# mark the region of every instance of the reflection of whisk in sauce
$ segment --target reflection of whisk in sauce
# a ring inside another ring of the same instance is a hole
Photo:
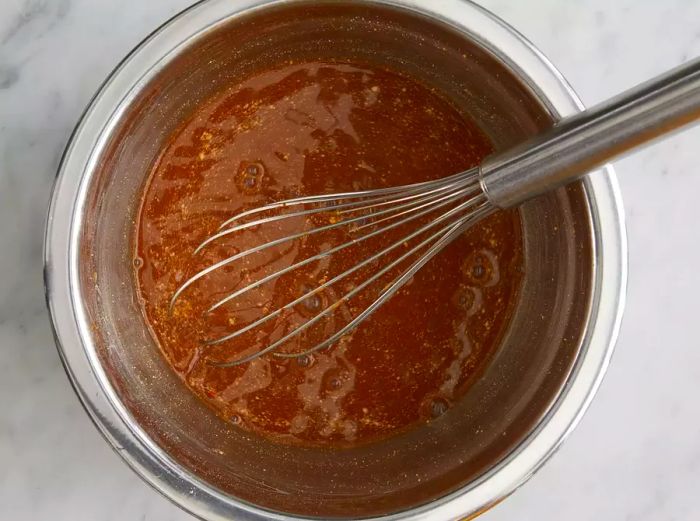
[[[390,264],[449,223],[434,223],[437,212],[423,212],[417,197],[347,213],[368,205],[284,207],[286,213],[320,210],[249,225],[245,224],[277,215],[276,211],[260,212],[220,227],[232,215],[282,200],[312,194],[365,190],[428,181],[475,166],[491,149],[485,136],[443,99],[414,81],[381,69],[343,64],[292,64],[259,74],[206,103],[173,137],[151,177],[141,209],[137,252],[145,261],[137,270],[146,315],[168,360],[193,390],[236,425],[294,443],[360,443],[390,435],[418,422],[444,415],[482,366],[505,328],[521,279],[520,228],[517,212],[499,212],[460,236],[416,274],[362,325],[339,336],[329,348],[306,353],[351,323],[412,261]],[[341,278],[336,277],[401,239],[399,245]],[[295,233],[299,236],[245,256],[244,251]],[[415,225],[427,228],[424,233],[405,239]],[[322,319],[290,336],[327,309]],[[384,273],[367,286],[361,284],[382,269]],[[436,201],[451,192],[440,189],[431,196]],[[277,342],[276,348],[260,358],[260,351]],[[330,255],[323,254],[344,243],[348,246]],[[394,226],[367,238],[361,238],[389,225]],[[341,221],[361,216],[348,226]]]

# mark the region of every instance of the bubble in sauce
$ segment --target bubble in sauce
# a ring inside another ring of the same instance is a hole
[[[497,284],[500,279],[500,275],[497,263],[497,258],[492,251],[486,249],[482,249],[472,253],[465,261],[463,265],[462,270],[465,275],[470,282],[478,286],[488,287]]]
[[[430,406],[430,414],[433,419],[437,418],[441,416],[447,412],[449,408],[449,403],[444,398],[439,397],[432,399]]]
[[[303,355],[296,358],[297,364],[301,367],[309,367],[313,362],[313,356],[311,355]]]
[[[323,309],[324,305],[324,299],[320,293],[315,293],[305,298],[300,304],[298,310],[304,315],[310,317],[315,315]],[[301,296],[306,295],[316,289],[316,286],[311,283],[302,283],[298,291],[298,295]]]
[[[262,183],[265,172],[265,168],[261,162],[248,162],[244,161],[239,168],[239,171],[236,177],[236,181],[240,189],[245,193],[249,194],[258,192],[262,187]]]
[[[312,311],[320,311],[322,303],[321,302],[321,298],[316,294],[307,297],[303,302],[304,307],[305,306],[307,310]]]
[[[347,441],[353,441],[356,437],[357,429],[357,425],[354,421],[350,420],[344,420],[341,427],[343,435]]]
[[[342,388],[343,382],[348,380],[348,375],[344,371],[334,368],[329,370],[324,374],[323,379],[323,388],[329,391],[336,391]]]
[[[290,421],[290,431],[292,434],[296,434],[300,433],[304,431],[308,428],[309,424],[309,417],[305,415],[297,415]]]
[[[464,310],[469,310],[473,306],[475,299],[475,295],[473,289],[464,285],[460,285],[453,294],[452,301],[454,305]]]

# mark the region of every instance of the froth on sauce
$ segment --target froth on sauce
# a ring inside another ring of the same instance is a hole
[[[189,288],[169,313],[169,300],[178,286],[197,271],[256,243],[324,223],[292,219],[270,229],[259,227],[219,241],[193,256],[194,249],[234,213],[289,197],[394,186],[442,177],[476,166],[493,148],[477,125],[434,90],[398,72],[359,63],[291,62],[254,74],[206,101],[172,134],[145,187],[135,238],[135,272],[146,318],[167,361],[190,388],[225,420],[241,428],[287,443],[345,446],[380,440],[447,414],[483,369],[506,329],[522,278],[520,223],[517,212],[499,212],[468,230],[419,271],[408,284],[358,328],[330,348],[295,360],[266,356],[243,365],[225,368],[212,365],[264,347],[339,298],[377,266],[339,283],[256,332],[215,346],[204,346],[203,340],[219,337],[270,312],[376,251],[379,242],[367,241],[349,251],[315,262],[272,284],[267,284],[207,316],[203,311],[232,290],[337,243],[345,235],[311,235],[220,270]],[[341,303],[328,321],[284,346],[283,352],[301,352],[360,312],[389,279],[385,279],[373,290]],[[383,244],[408,233],[400,228],[380,238]]]

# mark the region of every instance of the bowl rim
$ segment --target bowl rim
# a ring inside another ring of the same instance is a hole
[[[144,84],[180,49],[196,37],[236,15],[288,2],[284,0],[240,0],[234,3],[227,0],[202,0],[171,18],[147,37],[114,69],[93,97],[72,134],[60,163],[49,207],[44,243],[44,277],[46,297],[58,352],[75,391],[94,424],[123,460],[146,482],[177,505],[200,519],[223,521],[234,518],[245,521],[306,519],[305,518],[266,510],[219,491],[182,468],[135,423],[113,389],[90,342],[88,317],[79,297],[77,250],[88,182],[102,148],[120,116]],[[608,367],[620,327],[627,281],[627,242],[621,197],[613,168],[609,164],[584,178],[594,233],[594,282],[591,309],[581,351],[557,399],[526,439],[498,464],[474,481],[441,498],[409,510],[375,518],[383,520],[444,520],[476,515],[492,507],[529,479],[546,462],[577,424],[590,403]],[[486,48],[513,70],[542,101],[556,119],[583,110],[583,104],[553,64],[523,36],[492,13],[468,0],[445,0],[428,4],[419,0],[359,0],[366,3],[379,4],[424,14],[456,29]]]

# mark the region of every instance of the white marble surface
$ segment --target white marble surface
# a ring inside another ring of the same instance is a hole
[[[65,376],[53,344],[43,298],[41,255],[45,209],[59,156],[84,105],[116,62],[154,27],[188,4],[191,0],[0,0],[0,518],[11,520],[186,520],[190,517],[148,488],[112,453],[83,412]],[[577,431],[547,466],[511,498],[483,517],[484,521],[693,520],[700,519],[700,337],[698,333],[700,237],[696,222],[700,181],[700,127],[617,163],[627,211],[630,242],[630,281],[628,305],[616,356],[598,397]],[[700,53],[700,2],[696,0],[569,0],[487,0],[482,2],[524,33],[552,59],[589,105]]]

